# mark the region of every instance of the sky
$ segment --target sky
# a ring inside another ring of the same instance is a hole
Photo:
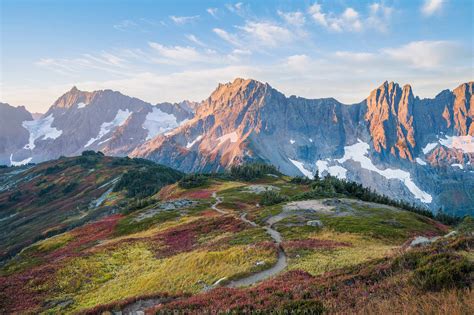
[[[82,0],[0,0],[0,102],[6,102],[14,106],[23,105],[33,112],[45,112],[56,99],[74,86],[82,90],[112,89],[154,103],[188,100],[199,101],[208,97],[218,84],[232,81],[237,77],[250,78],[265,82],[288,96],[295,95],[310,98],[333,97],[346,104],[359,102],[386,80],[411,85],[415,94],[421,97],[433,97],[444,89],[451,89],[474,79],[474,1],[468,0],[340,0],[220,1]]]

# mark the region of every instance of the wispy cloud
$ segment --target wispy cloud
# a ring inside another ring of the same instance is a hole
[[[426,16],[430,16],[436,13],[440,12],[443,6],[444,0],[424,0],[424,2],[421,8],[421,12]]]
[[[279,44],[288,43],[296,39],[301,34],[294,32],[292,32],[286,27],[270,21],[254,21],[246,20],[244,24],[234,26],[237,31],[232,33],[219,28],[214,28],[213,31],[218,36],[232,45],[241,49],[247,49],[254,50],[252,49],[271,48],[276,46]]]
[[[245,32],[244,36],[254,39],[254,43],[256,44],[273,47],[279,43],[291,41],[293,38],[292,33],[287,28],[283,27],[271,22],[261,22],[247,21],[245,25],[236,27]]]
[[[192,34],[186,34],[185,37],[190,41],[200,46],[204,46],[202,47],[208,46],[205,44],[194,35]]]
[[[217,17],[218,8],[209,8],[206,10],[211,16],[216,17]]]
[[[199,15],[189,16],[177,16],[172,15],[170,18],[175,24],[182,25],[196,21],[200,17]]]
[[[138,24],[130,20],[124,20],[120,22],[114,25],[113,24],[113,29],[114,28],[120,31],[125,31],[127,30],[136,28],[138,25]]]
[[[38,66],[50,69],[58,73],[66,75],[71,75],[79,73],[84,70],[90,69],[103,71],[115,74],[125,74],[129,68],[126,60],[125,59],[111,53],[106,52],[102,52],[98,54],[83,54],[79,57],[75,58],[42,58],[35,63]]]
[[[195,62],[202,62],[207,58],[199,52],[198,52],[196,48],[189,46],[167,46],[154,42],[149,42],[149,46],[157,53],[157,56],[153,58],[153,61],[158,63],[179,65],[182,64],[187,64]]]
[[[457,43],[449,41],[415,41],[396,48],[389,48],[383,49],[383,52],[395,60],[406,62],[413,67],[420,68],[434,68],[443,65],[452,58],[456,59],[463,54],[462,49]]]
[[[240,16],[246,16],[249,10],[248,5],[247,5],[242,2],[238,2],[233,4],[229,3],[224,6],[229,10],[227,11],[229,11]]]
[[[301,11],[289,12],[285,12],[278,10],[277,13],[285,22],[291,25],[296,26],[303,26],[305,23],[306,19],[304,15]]]
[[[240,46],[241,44],[237,37],[238,36],[233,35],[222,29],[218,28],[214,28],[213,31],[216,35],[217,35],[222,39],[231,44],[235,46]]]

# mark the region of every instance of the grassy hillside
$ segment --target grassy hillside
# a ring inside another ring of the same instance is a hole
[[[452,228],[424,215],[422,210],[385,199],[359,187],[330,178],[313,181],[283,176],[270,167],[235,168],[227,174],[199,175],[187,176],[142,160],[117,159],[93,155],[95,164],[84,169],[79,158],[69,158],[40,165],[22,172],[21,178],[29,178],[36,183],[48,178],[49,184],[58,183],[42,196],[48,196],[52,191],[66,200],[76,200],[64,192],[66,180],[79,182],[72,190],[82,197],[83,204],[89,204],[110,190],[100,207],[87,210],[88,222],[54,217],[63,211],[71,214],[80,202],[58,209],[59,202],[37,215],[32,213],[41,206],[30,205],[22,199],[8,204],[28,208],[34,220],[48,214],[50,218],[36,230],[40,235],[52,227],[71,225],[64,232],[33,242],[0,268],[0,313],[24,312],[77,313],[95,314],[111,310],[160,312],[174,310],[204,312],[308,309],[314,312],[365,313],[414,313],[414,309],[428,314],[444,308],[454,314],[472,313],[474,296],[469,288],[473,282],[473,222],[467,219],[457,229],[457,234],[444,237]],[[427,238],[426,244],[414,247],[409,244],[420,235]],[[70,166],[55,173],[45,174],[48,168]],[[42,200],[38,195],[45,186],[35,189],[35,202]],[[18,187],[33,187],[23,180]],[[102,185],[121,177],[108,187]],[[12,237],[23,237],[10,231]],[[251,284],[247,287],[240,287],[241,283]]]
[[[0,175],[0,231],[0,260],[12,255],[25,246],[35,241],[51,236],[105,216],[118,212],[127,207],[134,198],[145,197],[153,194],[167,184],[175,182],[181,178],[182,174],[169,168],[139,159],[118,158],[106,157],[99,153],[89,152],[84,152],[82,156],[55,160],[28,167],[15,167],[2,169]],[[136,196],[136,188],[142,191]],[[136,177],[136,180],[129,180],[130,177]]]

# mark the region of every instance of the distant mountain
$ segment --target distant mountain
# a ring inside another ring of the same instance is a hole
[[[17,114],[18,119],[11,120],[3,114],[0,119],[3,127],[9,130],[8,139],[13,139],[17,145],[6,151],[0,158],[0,163],[7,164],[18,164],[18,161],[39,162],[56,158],[62,155],[68,156],[77,155],[86,150],[99,150],[109,154],[122,156],[126,155],[138,145],[160,134],[175,128],[185,121],[193,116],[194,103],[184,102],[177,104],[164,103],[155,105],[109,90],[90,92],[81,91],[74,87],[62,96],[50,107],[51,108],[36,121],[23,107],[16,110],[24,115]],[[0,145],[6,145],[7,141],[0,141]],[[6,126],[2,123],[4,119],[9,122]]]
[[[267,84],[252,80],[236,79],[233,83],[220,84],[210,97],[200,103],[184,102],[177,104],[165,103],[154,105],[108,90],[92,92],[84,92],[74,88],[59,98],[39,120],[33,121],[31,115],[23,108],[9,109],[25,115],[9,121],[9,134],[0,141],[0,163],[9,164],[44,161],[64,155],[77,155],[86,150],[100,150],[109,155],[143,157],[186,172],[197,171],[218,171],[246,161],[263,161],[276,165],[285,174],[313,177],[316,171],[323,175],[329,174],[359,182],[391,197],[425,205],[434,210],[441,208],[452,213],[464,214],[474,211],[474,113],[473,82],[462,84],[452,91],[444,90],[433,99],[421,99],[415,96],[409,84],[402,87],[392,82],[385,82],[360,103],[345,105],[332,98],[318,99],[307,99],[294,96],[287,97]]]
[[[12,154],[22,149],[24,145],[28,142],[29,134],[28,130],[27,130],[21,126],[24,122],[28,123],[34,119],[24,106],[14,107],[4,103],[0,103],[0,164],[11,164],[15,165],[15,163],[12,159]],[[24,162],[29,162],[28,157]]]

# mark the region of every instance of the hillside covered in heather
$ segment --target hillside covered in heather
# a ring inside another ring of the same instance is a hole
[[[472,288],[474,268],[473,217],[461,219],[441,214],[434,216],[425,209],[384,197],[356,183],[330,176],[309,178],[283,176],[274,166],[259,164],[236,166],[223,173],[185,174],[146,160],[108,157],[88,150],[78,157],[64,158],[39,164],[1,169],[0,220],[2,231],[2,263],[0,269],[0,313],[77,313],[96,314],[119,311],[126,314],[178,311],[199,313],[232,311],[236,312],[301,310],[317,313],[381,313],[447,310],[453,314],[471,313],[474,309]]]

